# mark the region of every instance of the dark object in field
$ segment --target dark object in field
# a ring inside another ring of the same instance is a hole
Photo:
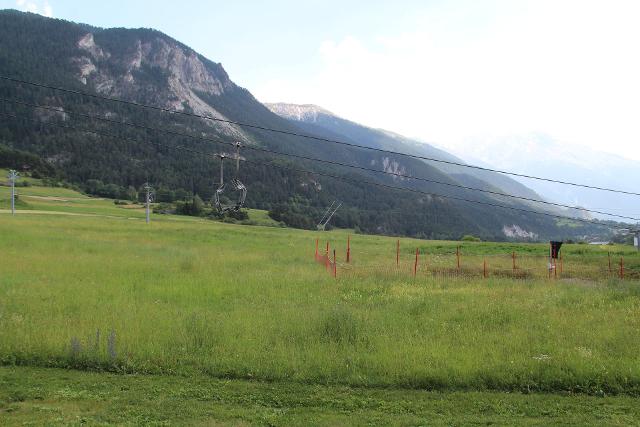
[[[552,260],[553,259],[558,259],[559,254],[561,246],[562,246],[563,242],[553,241],[551,241],[550,244],[551,249],[550,251]]]

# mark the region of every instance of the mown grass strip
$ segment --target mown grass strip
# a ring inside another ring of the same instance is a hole
[[[308,385],[284,382],[266,383],[257,381],[221,380],[200,377],[121,375],[38,368],[5,368],[0,368],[0,419],[3,425],[101,424],[256,425],[467,425],[471,424],[526,425],[632,425],[640,423],[640,406],[633,397],[593,397],[581,395],[533,394],[478,392],[457,392],[449,393],[388,389],[373,389],[338,386]]]

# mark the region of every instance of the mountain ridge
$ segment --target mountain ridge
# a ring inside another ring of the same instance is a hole
[[[242,165],[239,176],[249,185],[248,206],[273,211],[289,225],[310,228],[334,199],[347,202],[336,215],[334,224],[341,227],[358,228],[365,232],[435,238],[458,238],[464,234],[474,234],[487,239],[506,239],[503,227],[515,225],[542,236],[581,231],[586,233],[588,229],[568,230],[560,227],[553,221],[535,214],[491,208],[485,204],[495,199],[485,195],[450,187],[394,177],[378,173],[275,156],[249,150],[254,147],[328,160],[339,158],[343,163],[405,173],[428,179],[451,183],[458,182],[454,177],[431,165],[415,159],[324,143],[320,144],[304,138],[191,117],[172,115],[108,102],[2,82],[0,88],[1,96],[61,108],[65,111],[96,115],[186,134],[244,142],[244,154],[261,167]],[[3,73],[27,80],[154,105],[227,118],[231,120],[298,134],[306,133],[324,138],[345,132],[333,132],[319,126],[283,119],[257,101],[249,91],[234,84],[221,64],[208,60],[186,46],[155,30],[103,29],[21,13],[0,11],[0,63],[4,64]],[[69,180],[90,189],[88,182],[138,188],[149,179],[168,193],[174,190],[200,195],[207,201],[215,190],[219,164],[214,154],[221,149],[212,143],[179,136],[170,137],[160,131],[135,129],[76,118],[72,114],[46,115],[36,109],[4,103],[3,110],[41,121],[41,126],[29,126],[26,120],[7,120],[0,130],[0,138],[12,142],[12,148],[27,151],[50,161]],[[91,136],[79,131],[59,131],[46,124],[69,121],[131,139],[151,139],[166,146],[177,145],[209,152],[208,158],[197,158],[184,151],[167,150],[114,138]],[[391,189],[367,184],[363,181],[441,194],[445,197],[419,197]],[[453,199],[474,199],[486,205],[473,205]],[[314,172],[331,173],[343,181],[322,177]],[[521,207],[525,205],[512,200],[504,200],[506,206]],[[271,163],[295,168],[299,171],[269,167]],[[388,141],[371,139],[370,144],[384,146]],[[346,139],[357,140],[363,136],[357,132]],[[350,128],[355,131],[370,132],[359,128]]]
[[[375,148],[379,148],[451,162],[465,164],[464,160],[438,147],[433,146],[425,142],[412,139],[395,132],[384,129],[368,127],[341,117],[319,106],[312,104],[290,104],[282,103],[264,103],[267,107],[277,114],[289,120],[317,125],[344,137],[349,137],[356,140],[360,145],[365,145],[372,140],[385,141],[371,146]],[[544,198],[518,181],[504,175],[445,163],[424,161],[456,179],[460,185],[474,186],[484,190],[504,193],[531,199],[544,200]],[[547,212],[566,215],[569,212],[546,207]],[[359,134],[366,133],[365,137],[353,137],[355,131],[345,131],[345,127],[356,129]],[[539,208],[540,204],[530,205]]]

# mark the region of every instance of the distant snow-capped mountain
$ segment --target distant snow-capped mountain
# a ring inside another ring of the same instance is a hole
[[[478,137],[455,144],[447,145],[448,149],[470,163],[480,164],[521,173],[594,186],[612,188],[626,191],[639,192],[637,184],[640,180],[640,162],[586,147],[559,141],[544,133],[530,133],[495,137]],[[570,204],[632,217],[640,217],[640,197],[619,194],[523,178],[515,178],[546,198],[555,202]],[[596,215],[601,218],[607,217]]]

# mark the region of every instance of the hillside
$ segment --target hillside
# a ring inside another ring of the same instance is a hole
[[[505,228],[516,226],[541,238],[606,233],[604,228],[577,226],[561,227],[551,218],[427,195],[420,196],[361,182],[405,187],[431,193],[491,203],[496,200],[480,193],[417,181],[412,182],[382,174],[315,163],[253,151],[252,147],[329,160],[337,159],[351,165],[399,172],[448,183],[461,181],[440,169],[417,160],[385,155],[237,125],[171,114],[3,81],[0,85],[0,94],[4,98],[63,108],[64,114],[3,102],[2,112],[20,115],[20,119],[3,117],[0,138],[7,147],[35,154],[57,169],[59,178],[79,185],[87,191],[99,184],[124,191],[130,187],[137,189],[146,181],[152,182],[166,200],[197,194],[209,201],[217,185],[219,164],[214,154],[229,148],[211,142],[81,118],[76,113],[89,114],[123,122],[131,122],[198,137],[218,138],[228,143],[241,140],[246,146],[242,154],[251,162],[242,164],[239,177],[249,186],[247,206],[277,212],[279,219],[294,227],[312,228],[328,204],[337,199],[346,202],[333,221],[336,226],[358,229],[368,233],[394,234],[434,238],[458,238],[464,234],[474,234],[486,239],[506,239]],[[155,30],[143,29],[105,29],[8,10],[0,12],[0,61],[3,75],[146,104],[293,132],[308,132],[327,138],[338,133],[316,125],[293,122],[278,116],[261,104],[246,90],[234,84],[221,65],[203,57],[186,46]],[[56,126],[61,125],[110,133],[113,138]],[[176,146],[207,152],[210,156],[195,155]],[[506,199],[502,204],[518,207],[528,206]],[[337,175],[349,182],[321,176],[317,173]],[[355,135],[347,135],[351,141],[369,138]],[[388,138],[383,141],[370,140],[370,144],[386,145]],[[291,167],[309,170],[313,173],[286,169]]]
[[[282,117],[295,122],[300,126],[311,132],[320,128],[356,142],[360,145],[394,151],[451,162],[465,164],[464,160],[427,143],[410,139],[399,134],[387,130],[370,128],[340,117],[321,107],[314,105],[301,105],[282,103],[270,103],[265,105],[272,111]],[[488,190],[506,193],[533,199],[544,200],[544,198],[521,183],[502,174],[468,168],[461,166],[425,160],[425,163],[438,169],[460,184]],[[569,213],[538,204],[531,204],[537,208],[564,215]],[[495,197],[499,202],[504,202],[505,198]]]

